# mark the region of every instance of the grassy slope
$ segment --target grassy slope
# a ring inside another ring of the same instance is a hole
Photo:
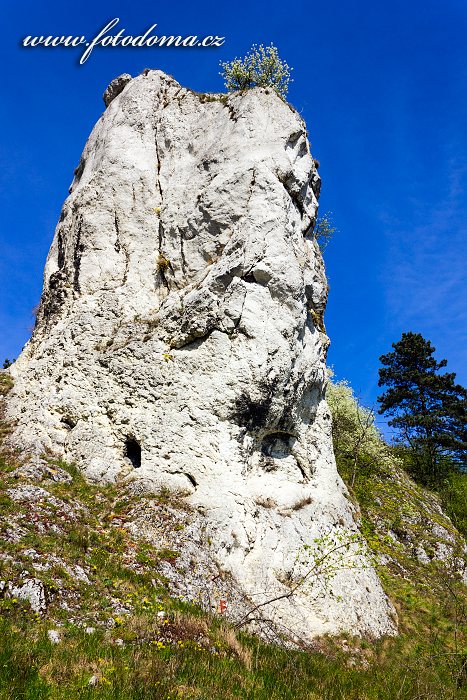
[[[15,455],[4,453],[0,458],[1,580],[16,582],[33,577],[42,580],[49,600],[46,614],[35,614],[27,603],[11,596],[0,599],[0,700],[84,698],[134,700],[140,698],[259,699],[353,699],[357,700],[467,698],[466,671],[462,672],[462,607],[464,591],[446,563],[435,560],[440,534],[458,540],[458,535],[438,507],[436,497],[413,484],[401,470],[357,474],[352,495],[361,506],[365,536],[378,559],[383,582],[398,610],[401,634],[397,639],[373,641],[347,638],[317,640],[314,650],[294,651],[263,644],[259,640],[234,631],[224,621],[170,597],[158,568],[159,561],[176,561],[176,552],[158,551],[130,535],[124,526],[132,506],[132,499],[123,489],[90,486],[68,465],[50,463],[53,469],[66,468],[74,478],[70,484],[44,480],[39,485],[49,493],[23,503],[13,499],[7,490],[28,482],[11,475],[17,464]],[[59,631],[61,641],[55,645],[46,634],[52,629]],[[427,563],[421,563],[413,553],[422,545]],[[8,378],[0,373],[0,392],[8,390]],[[168,497],[161,495],[158,501],[162,518]]]

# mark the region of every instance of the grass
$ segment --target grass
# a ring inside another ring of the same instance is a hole
[[[70,469],[74,476],[72,485],[49,483],[48,492],[80,510],[80,520],[69,522],[63,532],[40,532],[24,523],[27,533],[20,544],[6,543],[5,553],[14,558],[4,563],[3,579],[12,580],[31,565],[23,550],[33,547],[44,561],[48,556],[58,556],[69,569],[79,563],[86,570],[90,583],[79,582],[60,567],[40,574],[52,597],[46,617],[33,614],[27,604],[7,598],[1,599],[2,619],[0,623],[0,700],[85,698],[135,700],[139,698],[165,700],[182,698],[274,700],[278,699],[383,700],[395,698],[437,700],[467,698],[461,653],[454,645],[454,638],[461,631],[454,618],[455,607],[432,566],[427,567],[422,581],[419,567],[391,539],[385,541],[372,521],[387,518],[394,520],[399,487],[389,480],[384,487],[375,478],[374,491],[365,490],[364,528],[371,547],[394,557],[394,564],[381,570],[384,584],[397,606],[402,634],[398,638],[375,641],[347,638],[317,640],[315,648],[304,651],[279,648],[233,630],[224,621],[171,597],[160,579],[153,581],[158,559],[176,557],[176,552],[156,549],[132,539],[120,523],[131,506],[131,498],[115,488],[87,485],[78,472]],[[21,516],[22,506],[7,497],[1,502],[6,515]],[[54,588],[66,587],[70,610],[62,609],[54,597]],[[53,644],[46,634],[51,628],[60,631],[61,643]],[[373,496],[385,502],[375,515],[370,506]],[[3,495],[11,483],[8,470],[3,476]],[[423,491],[415,487],[411,498],[423,497]],[[409,571],[409,577],[399,576],[398,565]],[[129,612],[116,614],[115,601]],[[164,493],[160,503],[163,509],[169,496]],[[85,626],[96,627],[92,634],[85,633]],[[411,512],[414,504],[403,506]],[[24,513],[31,517],[30,505]]]
[[[403,691],[395,684],[392,697],[441,698],[445,697],[464,698],[467,693],[467,606],[466,587],[462,580],[462,568],[466,566],[465,541],[441,509],[442,496],[418,485],[397,465],[379,464],[363,464],[354,472],[354,466],[341,458],[338,462],[340,472],[347,484],[352,498],[360,505],[362,516],[362,530],[371,551],[384,588],[394,604],[398,613],[400,637],[394,643],[388,642],[387,653],[393,656],[394,667],[406,664],[410,675],[418,670],[423,683],[427,684],[423,693],[414,690],[414,679]],[[460,517],[466,518],[467,502],[458,495],[453,511]],[[461,494],[466,485],[463,481],[458,487]],[[444,545],[449,545],[448,550],[440,550]]]
[[[45,481],[40,484],[55,500],[17,501],[7,491],[21,483],[11,474],[18,465],[17,456],[5,453],[0,458],[0,534],[2,538],[0,579],[16,583],[33,576],[42,580],[49,601],[46,614],[35,614],[27,602],[7,595],[0,597],[0,700],[152,700],[232,700],[461,700],[467,697],[467,652],[463,635],[465,631],[465,591],[455,571],[435,557],[441,527],[457,542],[459,537],[449,520],[439,510],[437,496],[414,484],[401,469],[360,468],[356,472],[341,461],[341,475],[353,480],[352,498],[360,504],[364,534],[375,558],[383,584],[398,611],[400,636],[376,641],[349,637],[317,639],[312,648],[298,650],[266,644],[229,626],[226,620],[171,596],[158,564],[176,563],[178,552],[165,548],[158,549],[132,535],[126,527],[136,500],[124,487],[102,487],[87,483],[76,468],[50,458],[51,465],[68,471],[74,479],[69,484]],[[165,491],[155,496],[161,520],[168,517],[169,507],[184,508],[183,500]],[[47,635],[51,629],[59,632],[60,643],[53,643]],[[414,551],[423,546],[427,560],[421,563]],[[462,491],[458,493],[455,512],[462,514]],[[0,387],[7,385],[0,373]],[[77,566],[86,576],[79,578]]]
[[[438,489],[444,510],[451,519],[456,528],[467,538],[467,472],[452,472]]]
[[[29,619],[24,614],[19,620],[3,619],[0,623],[2,646],[0,652],[0,700],[52,698],[58,700],[69,698],[123,699],[152,698],[159,700],[173,698],[277,700],[294,700],[298,698],[381,700],[392,698],[432,698],[438,700],[465,697],[465,692],[454,684],[450,669],[435,663],[421,650],[408,659],[403,643],[399,640],[390,644],[383,642],[366,646],[360,641],[358,655],[336,650],[329,641],[327,653],[294,651],[266,645],[254,638],[236,635],[233,631],[204,620],[213,648],[180,637],[171,644],[150,639],[151,625],[141,619],[139,630],[135,624],[90,634],[72,625],[60,628],[61,642],[53,644],[47,637],[47,623]],[[179,615],[180,629],[197,629],[189,616]],[[126,638],[123,647],[115,643],[118,634]],[[157,637],[157,628],[151,631]]]

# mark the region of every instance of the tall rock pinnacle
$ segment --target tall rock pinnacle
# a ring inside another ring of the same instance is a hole
[[[200,95],[180,86],[174,79],[157,70],[133,78],[122,76],[105,91],[107,108],[89,137],[60,217],[45,269],[44,286],[35,332],[12,370],[16,385],[9,398],[8,414],[17,421],[13,440],[30,450],[48,449],[77,464],[92,480],[134,482],[136,491],[156,492],[163,488],[183,495],[201,526],[205,551],[224,576],[229,576],[247,601],[277,630],[287,630],[291,638],[308,640],[317,634],[344,630],[377,635],[394,632],[391,610],[374,570],[357,554],[358,566],[339,565],[327,586],[298,585],[292,596],[287,594],[314,564],[301,556],[316,538],[329,538],[337,543],[358,533],[358,515],[336,470],[331,441],[331,418],[325,399],[327,339],[322,321],[328,288],[319,248],[307,235],[315,223],[320,182],[311,156],[303,119],[271,90],[259,89],[228,95]]]

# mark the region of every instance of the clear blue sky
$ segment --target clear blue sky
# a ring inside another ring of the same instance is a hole
[[[87,136],[103,109],[102,94],[109,81],[124,71],[136,75],[147,67],[164,69],[185,85],[199,91],[222,91],[217,62],[244,54],[253,43],[274,43],[295,72],[289,99],[307,120],[314,156],[320,160],[323,181],[321,212],[332,211],[338,232],[325,254],[331,289],[326,320],[332,343],[329,359],[339,378],[347,378],[368,405],[376,401],[378,357],[405,331],[420,332],[430,339],[462,383],[467,384],[466,260],[467,256],[467,93],[467,3],[463,0],[369,2],[365,0],[234,2],[107,2],[42,3],[4,0],[0,57],[1,61],[0,146],[0,359],[17,356],[29,336],[33,320],[31,311],[40,298],[43,267],[59,213]],[[221,49],[96,49],[84,66],[77,65],[81,49],[24,49],[19,42],[27,34],[66,34],[94,36],[107,21],[118,16],[127,33],[137,35],[157,21],[161,34],[223,34],[227,41]]]

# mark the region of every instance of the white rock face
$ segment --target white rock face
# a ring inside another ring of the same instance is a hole
[[[320,182],[310,152],[303,119],[272,92],[261,88],[227,96],[194,94],[160,71],[147,72],[106,91],[108,106],[88,140],[59,220],[45,269],[44,288],[35,333],[11,371],[16,384],[8,399],[8,415],[16,420],[15,442],[40,451],[44,446],[80,465],[89,478],[99,481],[132,480],[148,491],[164,488],[182,492],[203,521],[205,545],[217,567],[235,580],[253,606],[286,593],[308,567],[296,561],[305,546],[327,533],[336,538],[357,532],[358,516],[336,471],[331,441],[330,415],[324,398],[326,337],[322,323],[328,287],[318,246],[303,236],[314,226]],[[307,640],[320,633],[346,630],[377,635],[393,632],[392,611],[373,568],[339,568],[326,591],[318,594],[317,586],[301,585],[293,596],[262,606],[258,612],[291,637]]]
[[[30,604],[32,610],[37,613],[44,613],[47,607],[45,589],[43,584],[39,579],[33,578],[25,579],[22,585],[15,586],[10,584],[8,588],[9,596],[13,598],[17,598]]]

